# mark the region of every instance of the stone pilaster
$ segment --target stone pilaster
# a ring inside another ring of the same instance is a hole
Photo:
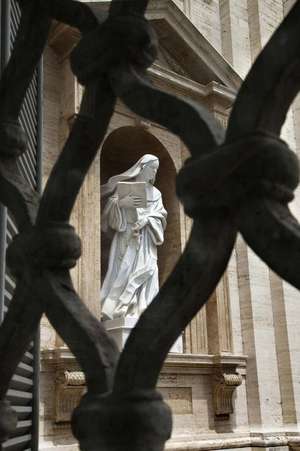
[[[237,260],[236,251],[234,247],[234,249],[228,265],[227,272],[227,282],[229,302],[229,308],[231,321],[232,333],[232,352],[235,354],[243,354],[243,340],[241,326],[240,301],[239,287],[238,282]]]
[[[237,247],[238,268],[241,306],[241,316],[244,352],[248,357],[247,395],[250,427],[255,432],[262,429],[267,430],[271,429],[275,430],[282,427],[282,418],[280,384],[274,327],[271,292],[269,280],[269,271],[265,264],[239,239]]]
[[[94,161],[86,177],[77,199],[72,213],[71,222],[74,226],[82,241],[82,255],[76,266],[72,271],[72,277],[75,288],[83,301],[95,316],[100,317],[100,223],[100,159],[99,154]],[[78,113],[82,94],[82,89],[76,81],[70,69],[68,59],[62,62],[63,87],[61,98],[61,119],[60,128],[61,146],[64,143],[72,127],[75,115]]]
[[[244,77],[247,73],[249,69],[251,60],[250,59],[249,33],[247,0],[220,0],[220,17],[222,37],[222,53],[225,59],[230,63],[231,63],[240,76]]]
[[[280,428],[283,424],[287,425],[295,422],[297,406],[295,395],[297,374],[293,375],[293,362],[299,358],[291,354],[291,342],[298,350],[297,338],[291,335],[291,330],[295,330],[298,317],[296,295],[294,290],[269,271],[265,265],[250,251],[246,247],[243,241],[239,238],[237,249],[237,265],[239,276],[239,291],[244,353],[249,355],[248,367],[247,386],[249,417],[252,431],[261,429],[265,430]],[[247,67],[255,58],[283,18],[283,9],[289,8],[293,2],[278,0],[251,0],[239,2],[240,8],[233,8],[234,0],[221,0],[220,5],[222,32],[222,48],[223,54],[243,76],[247,71]],[[282,134],[292,147],[296,147],[294,126],[296,119],[291,111],[287,118]],[[247,5],[248,18],[244,16],[246,23],[246,28],[239,27],[235,21],[237,15],[243,20],[241,10]],[[234,40],[241,42],[248,39],[250,43],[237,51]],[[289,327],[289,310],[291,311],[290,322],[294,328]],[[297,209],[297,198],[292,208]],[[234,324],[238,324],[235,317]],[[247,37],[247,25],[249,30]]]
[[[295,363],[291,359],[296,357],[290,349],[290,336],[288,316],[289,312],[293,307],[293,299],[289,299],[289,289],[285,289],[283,282],[276,274],[270,271],[270,276],[271,290],[273,302],[273,308],[274,322],[276,341],[276,348],[278,359],[278,368],[280,380],[280,385],[282,404],[282,409],[283,421],[286,426],[291,427],[291,425],[297,423],[297,415],[296,411],[298,402],[295,398],[295,392],[298,388],[294,386],[293,367],[295,367]],[[296,337],[293,337],[293,343]],[[292,291],[290,294],[292,297]]]
[[[189,5],[190,18],[192,22],[209,42],[221,53],[221,30],[219,10],[219,0],[211,0],[209,1],[190,1],[188,7]]]
[[[286,15],[287,13],[296,2],[296,0],[283,0],[283,2],[284,14]]]
[[[283,19],[283,5],[282,0],[248,0],[249,29],[250,31],[250,44],[252,61],[254,60],[261,49],[267,42],[274,31]]]
[[[299,292],[288,284],[283,282],[284,302],[284,307],[286,315],[287,326],[286,327],[286,345],[282,352],[285,353],[289,350],[289,356],[291,376],[291,381],[292,387],[287,398],[289,401],[291,411],[293,402],[295,413],[298,423],[300,419],[300,372],[297,363],[299,359],[300,345],[299,335],[296,331],[300,329],[300,299]],[[294,148],[298,155],[299,158],[300,154],[300,96],[298,95],[295,100],[292,107],[294,131],[295,132],[294,139],[295,139]],[[295,200],[292,204],[291,209],[298,220],[300,216],[300,188],[298,187]],[[285,16],[295,4],[296,0],[283,0],[284,14]],[[290,395],[293,394],[294,398]]]
[[[299,357],[300,341],[295,331],[300,329],[300,319],[299,292],[270,272],[270,283],[272,294],[277,357],[280,382],[283,421],[285,425],[293,429],[292,425],[299,421],[300,403],[300,389],[299,391],[300,374],[296,364]],[[265,44],[274,30],[295,2],[293,1],[278,1],[271,2],[258,2],[259,21],[261,30],[261,47]],[[288,113],[287,118],[282,131],[282,136],[295,151],[299,152],[299,147],[300,139],[298,127],[300,123],[299,118],[299,99],[296,99],[293,106]],[[300,208],[300,193],[298,188],[295,200],[291,205],[291,209],[297,218],[299,218]]]
[[[48,45],[45,50],[43,61],[43,81],[44,87],[43,110],[43,161],[42,172],[43,188],[44,188],[52,169],[54,163],[58,158],[60,150],[59,128],[60,122],[60,91],[59,82],[61,79],[61,67],[59,59],[56,53]],[[41,349],[46,349],[56,346],[57,335],[46,317],[43,315],[41,323]]]
[[[208,343],[207,322],[206,305],[204,305],[187,327],[184,334],[184,352],[194,354],[208,354]],[[192,225],[193,220],[185,215],[185,229],[184,227],[185,236],[184,241],[187,242],[189,236],[191,231]],[[185,156],[187,151],[185,148],[184,154]]]

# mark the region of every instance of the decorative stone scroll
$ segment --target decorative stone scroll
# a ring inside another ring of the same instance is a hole
[[[69,422],[71,421],[71,417],[73,410],[77,407],[84,392],[86,388],[85,383],[86,385],[84,373],[80,371],[59,371],[56,375],[56,381],[57,383],[56,388],[55,411],[55,419],[56,423]]]
[[[225,419],[229,418],[229,415],[233,413],[233,395],[237,387],[242,384],[242,377],[240,374],[232,373],[221,373],[215,377],[215,384],[213,393],[213,397],[214,409],[216,417],[221,419]]]

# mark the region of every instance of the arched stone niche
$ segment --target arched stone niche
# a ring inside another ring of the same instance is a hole
[[[126,126],[114,130],[106,139],[102,147],[100,162],[101,184],[105,184],[110,177],[126,170],[145,154],[150,153],[155,155],[159,158],[160,164],[155,186],[161,191],[164,205],[168,213],[168,222],[165,234],[165,242],[158,250],[158,261],[160,285],[164,282],[172,270],[181,253],[180,209],[179,202],[176,196],[175,188],[176,168],[167,150],[156,137],[142,127]],[[101,233],[101,277],[103,281],[107,270],[109,251],[112,236],[106,233]]]

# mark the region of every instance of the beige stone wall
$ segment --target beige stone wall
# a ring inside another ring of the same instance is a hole
[[[47,47],[44,59],[44,89],[45,93],[44,104],[45,115],[44,120],[44,135],[43,183],[45,185],[54,163],[58,158],[70,131],[75,115],[78,111],[81,97],[81,89],[74,79],[69,66],[69,60],[58,55],[52,48]],[[100,210],[94,207],[100,203],[100,192],[98,184],[100,174],[99,155],[92,166],[80,192],[72,216],[71,221],[82,240],[82,255],[76,267],[72,272],[73,283],[78,293],[96,316],[100,317],[100,312],[98,299],[100,290],[100,276],[99,272],[100,262]]]
[[[247,392],[250,424],[253,430],[264,429],[279,429],[284,425],[296,424],[299,401],[297,387],[299,380],[299,374],[295,367],[300,344],[293,331],[299,327],[298,318],[300,318],[299,293],[272,273],[245,245],[239,238],[236,254],[237,260],[233,258],[229,268],[233,267],[237,269],[239,290],[235,292],[235,297],[239,296],[242,330],[243,349],[249,358],[247,369]],[[248,0],[247,4],[240,2],[240,11],[236,8],[230,10],[231,2],[225,0],[221,2],[221,22],[223,26],[223,54],[243,76],[247,67],[265,44],[293,2],[258,0]],[[297,101],[289,113],[282,135],[295,151],[299,145],[299,128],[297,118],[298,105]],[[241,14],[240,23],[246,25],[238,30],[234,27],[236,14]],[[235,40],[241,40],[245,45],[235,53]],[[298,195],[292,207],[297,215],[298,209]],[[238,330],[234,330],[234,340],[238,339]],[[238,317],[232,323],[238,326]],[[246,7],[242,13],[242,3]],[[289,315],[293,312],[293,318]]]
[[[292,7],[296,2],[296,0],[283,0],[283,6],[285,15]]]
[[[221,32],[220,15],[219,0],[201,0],[199,1],[190,1],[189,12],[189,17],[192,22],[200,31],[203,35],[213,46],[217,50],[221,53],[222,44],[221,41]]]
[[[51,48],[47,47],[44,54],[44,63],[43,67],[44,73],[44,87],[43,102],[44,108],[43,113],[44,117],[43,126],[44,126],[43,133],[43,185],[44,187],[54,162],[58,156],[59,152],[59,132],[60,110],[60,89],[59,85],[60,73],[60,67],[57,55],[55,53]],[[56,334],[49,322],[44,316],[41,323],[41,349],[44,349],[54,347],[56,343]]]
[[[247,74],[250,64],[250,54],[249,50],[250,46],[249,35],[248,10],[247,0],[220,0],[220,17],[222,37],[222,53],[226,60],[231,63],[236,71],[243,77]]]
[[[186,354],[170,369],[166,369],[161,379],[164,393],[175,411],[175,425],[174,438],[191,434],[199,440],[201,434],[207,433],[210,428],[215,435],[222,424],[228,432],[232,423],[228,416],[220,422],[214,423],[214,398],[215,382],[224,371],[235,374],[238,365],[234,359],[232,363],[217,364],[214,359],[214,354],[231,351],[231,325],[226,282],[223,282],[212,298],[209,319],[205,308],[199,313],[187,330],[184,338]],[[99,159],[108,151],[110,156],[117,152],[117,161],[120,165],[120,155],[130,156],[130,152],[162,152],[163,148],[161,169],[170,167],[170,172],[162,173],[169,185],[175,182],[175,174],[181,167],[187,155],[186,150],[179,139],[162,127],[142,121],[129,111],[122,103],[118,102]],[[66,447],[71,439],[69,427],[56,422],[57,414],[57,385],[54,381],[60,368],[70,370],[74,362],[53,358],[54,347],[59,354],[66,352],[62,342],[57,338],[50,342],[44,335],[46,329],[43,328],[44,350],[45,361],[42,373],[42,391],[41,430],[43,449],[51,449],[51,443],[57,442]],[[45,141],[51,142],[51,135],[56,134],[55,154],[50,154],[48,168],[50,169],[68,133],[72,117],[78,110],[79,89],[71,75],[66,60],[56,59],[57,69],[53,74],[44,75],[50,79],[46,82],[58,90],[56,112],[58,119],[54,125],[45,131]],[[82,238],[84,249],[94,246],[93,235],[94,231],[100,233],[100,226],[95,225],[94,218],[100,216],[100,203],[95,196],[99,199],[101,179],[100,174],[100,160],[98,159],[88,175],[87,182],[80,195],[71,220]],[[174,185],[172,196],[175,210],[170,212],[166,240],[168,251],[168,265],[163,269],[170,272],[187,240],[192,222],[185,216],[176,199]],[[85,267],[81,266],[73,272],[73,278],[76,289],[81,293],[85,285],[92,291],[97,283],[89,280],[90,267],[100,275],[100,264],[91,252],[83,255]],[[232,418],[237,430],[245,428],[247,418],[244,380],[234,396],[234,403],[242,410]],[[82,296],[85,303],[94,311],[94,304],[99,301],[99,292],[94,297]],[[215,326],[218,330],[218,341],[209,348],[208,329],[213,337]],[[45,60],[47,65],[52,66],[53,51],[48,49],[51,58]],[[163,160],[167,155],[173,165],[164,166]],[[87,225],[86,233],[82,233],[81,221]],[[173,92],[174,88],[162,83],[164,88]],[[214,103],[211,96],[209,104],[212,108]],[[176,220],[171,219],[176,209]],[[241,373],[244,378],[244,363]],[[205,102],[200,95],[199,100]],[[89,193],[90,185],[93,192]],[[222,111],[221,105],[217,110]]]
[[[300,306],[298,292],[273,274],[247,247],[240,238],[236,250],[233,255],[228,268],[228,282],[230,297],[231,318],[233,330],[233,349],[240,350],[249,355],[247,379],[247,389],[250,420],[254,428],[281,428],[283,424],[290,427],[298,421],[299,409],[299,373],[297,368],[300,346],[298,335],[295,331],[299,330]],[[296,0],[219,0],[219,22],[212,12],[215,6],[214,2],[196,1],[188,14],[195,13],[195,7],[203,12],[202,19],[209,22],[204,25],[196,16],[192,17],[193,22],[211,43],[217,42],[216,47],[233,66],[241,76],[245,76],[249,69],[251,63],[268,40],[275,29],[294,4]],[[300,102],[298,97],[288,115],[281,135],[298,154],[300,142]],[[298,218],[300,210],[300,194],[298,189],[296,199],[290,207]],[[213,24],[215,28],[214,39],[208,31]],[[221,29],[221,47],[218,43]],[[207,7],[211,12],[207,16]]]

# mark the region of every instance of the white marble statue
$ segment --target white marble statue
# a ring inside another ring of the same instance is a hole
[[[158,157],[150,154],[146,154],[124,173],[111,177],[107,183],[101,187],[101,197],[107,198],[102,217],[102,229],[105,233],[109,228],[115,232],[110,250],[108,269],[101,291],[102,314],[104,319],[112,319],[130,317],[138,317],[157,294],[159,287],[158,281],[157,246],[163,244],[167,213],[163,205],[160,191],[153,186],[159,165]],[[120,199],[117,192],[118,182],[145,182],[147,198],[145,209],[141,207],[143,201],[141,197],[132,194]]]

